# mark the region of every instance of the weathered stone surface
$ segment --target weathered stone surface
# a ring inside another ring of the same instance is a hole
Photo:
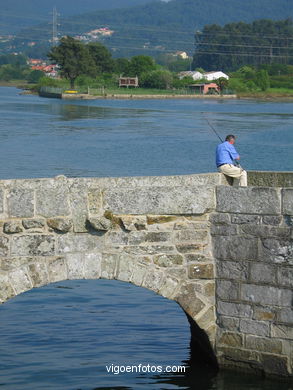
[[[50,282],[46,264],[41,261],[37,261],[39,262],[32,263],[28,265],[29,276],[32,283],[34,287],[37,287],[48,284]]]
[[[84,277],[84,258],[83,254],[79,253],[70,253],[65,256],[67,267],[67,278],[70,280],[79,279],[83,279]]]
[[[218,261],[216,270],[218,278],[229,279],[245,281],[247,281],[249,277],[249,269],[250,263],[248,262],[240,261],[242,262],[230,261]]]
[[[35,219],[24,219],[22,220],[22,224],[25,229],[43,229],[45,226],[45,220],[43,219],[37,218],[33,218]]]
[[[239,326],[240,320],[239,318],[229,317],[221,315],[219,316],[218,317],[217,322],[220,328],[222,328],[229,331],[239,331]]]
[[[241,291],[241,299],[244,301],[248,301],[259,304],[264,305],[268,305],[290,307],[292,300],[292,290],[288,289],[282,289],[275,287],[258,285],[254,284],[242,284]]]
[[[276,318],[276,314],[274,309],[269,307],[255,306],[254,309],[253,319],[255,319],[259,321],[272,321]]]
[[[230,225],[231,221],[230,220],[230,215],[228,214],[216,213],[214,214],[210,214],[210,218],[209,219],[212,224],[217,225]]]
[[[0,188],[0,214],[3,214],[4,210],[4,192],[2,186]]]
[[[98,216],[100,217],[90,217],[87,219],[89,223],[92,228],[98,231],[106,231],[110,230],[112,226],[112,222],[108,219],[103,216]]]
[[[103,237],[96,235],[84,234],[80,233],[78,234],[68,233],[63,235],[58,235],[56,238],[56,245],[57,247],[56,252],[59,256],[65,253],[88,252],[90,252],[94,250],[100,251],[103,247]]]
[[[202,253],[204,246],[200,244],[177,244],[176,247],[177,251],[184,254],[189,253],[194,253],[192,252],[198,253]]]
[[[293,264],[293,244],[292,240],[287,240],[271,238],[266,239],[262,239],[261,242],[262,244],[260,248],[259,255],[259,259],[266,261],[269,261],[275,263],[285,263],[285,262]]]
[[[57,181],[51,180],[53,181],[48,181],[42,182],[36,192],[36,214],[47,218],[59,216],[67,216],[70,214],[69,201],[69,195],[68,186],[65,180]]]
[[[163,214],[202,214],[215,207],[215,201],[212,187],[171,187],[157,187],[132,188],[127,191],[121,188],[106,189],[104,196],[105,208],[110,210],[116,214]]]
[[[276,189],[272,188],[252,187],[243,187],[239,188],[235,187],[219,186],[217,189],[217,212],[224,212],[254,214],[267,214],[269,215],[281,213],[281,199],[280,192]]]
[[[154,263],[161,267],[170,267],[176,265],[182,265],[183,263],[183,256],[178,254],[161,254],[163,255],[158,255],[154,257]]]
[[[129,231],[144,230],[148,229],[147,228],[147,220],[146,216],[121,216],[120,218],[125,229]]]
[[[127,282],[131,280],[132,275],[133,265],[135,262],[134,257],[133,259],[130,255],[124,254],[119,255],[119,259],[116,277],[118,280],[125,281]]]
[[[167,215],[168,216],[160,215],[148,215],[147,218],[147,223],[148,225],[159,224],[163,224],[172,222],[177,220],[179,218],[175,216],[171,216]]]
[[[205,304],[200,297],[196,290],[196,286],[192,284],[184,284],[174,299],[178,302],[183,309],[192,317],[195,317],[205,306]]]
[[[19,233],[23,231],[23,229],[20,221],[11,221],[9,222],[5,222],[3,228],[4,233],[11,234]]]
[[[119,256],[116,254],[112,254],[104,253],[102,254],[101,269],[101,277],[107,279],[113,279],[116,274],[116,270],[118,265]]]
[[[141,264],[135,264],[133,267],[133,272],[131,278],[131,282],[136,285],[139,286],[141,286],[143,282],[143,280],[146,274],[147,267]]]
[[[240,317],[251,318],[252,314],[252,308],[251,306],[247,304],[237,303],[223,302],[219,300],[217,306],[217,310],[219,314],[221,314],[232,317]]]
[[[282,342],[278,340],[274,340],[267,337],[266,338],[254,336],[252,335],[247,335],[246,338],[246,342],[245,344],[248,349],[260,351],[265,352],[269,352],[273,354],[281,354],[282,352]]]
[[[272,324],[271,329],[271,336],[275,338],[286,339],[293,340],[293,328],[292,326],[284,325]]]
[[[260,224],[261,220],[261,216],[259,215],[240,214],[232,214],[231,217],[231,222],[234,224],[253,224],[257,225]]]
[[[167,277],[164,281],[159,291],[159,294],[169,299],[172,299],[176,293],[179,286],[179,284],[178,279],[169,277]]]
[[[12,256],[51,256],[55,254],[55,239],[53,235],[41,235],[33,234],[31,235],[13,236],[11,240],[11,252]]]
[[[189,278],[194,279],[213,279],[214,277],[214,265],[212,264],[204,264],[196,263],[198,264],[193,264],[189,265],[188,270],[188,274]]]
[[[290,267],[283,267],[278,269],[277,276],[278,285],[288,287],[293,289],[293,268],[292,266]]]
[[[100,188],[89,188],[88,191],[88,209],[90,214],[96,215],[100,215],[102,214],[103,206],[102,192]]]
[[[219,298],[223,300],[227,300],[231,302],[237,300],[239,297],[239,283],[235,281],[221,280],[217,280],[216,285],[216,293]]]
[[[70,206],[68,210],[71,214],[73,220],[74,232],[79,233],[87,232],[88,203],[87,188],[87,184],[77,179],[71,183],[68,194],[68,203]],[[56,214],[59,215],[69,215],[67,214]]]
[[[239,333],[229,332],[224,332],[219,339],[219,344],[225,345],[231,347],[239,347],[243,346],[243,335]]]
[[[9,273],[9,278],[10,282],[14,289],[17,295],[18,294],[19,294],[26,291],[31,289],[33,286],[32,282],[29,276],[28,272],[26,268],[20,268],[14,270]]]
[[[265,371],[271,374],[278,375],[286,376],[289,374],[288,369],[288,358],[287,358],[283,356],[278,356],[262,354],[262,358],[261,360],[264,370]]]
[[[49,227],[59,232],[65,233],[70,231],[73,225],[72,220],[68,218],[61,218],[55,217],[57,218],[51,218],[47,220],[47,223]]]
[[[230,226],[224,225],[216,225],[212,226],[210,231],[212,236],[219,235],[223,236],[227,236],[236,235],[238,232],[237,226],[233,226],[229,225]]]
[[[288,215],[293,215],[293,189],[291,189],[287,188],[282,190],[282,197],[283,201],[282,204],[282,208],[283,214]]]
[[[216,236],[213,241],[214,247],[214,254],[217,259],[230,260],[253,260],[257,258],[258,250],[258,244],[257,239],[253,238],[239,237],[240,236],[232,237],[226,237]]]
[[[164,274],[163,272],[157,269],[152,269],[148,271],[147,271],[146,275],[143,281],[142,286],[149,289],[154,291],[157,292],[159,291],[163,284],[165,275]]]
[[[13,288],[10,282],[10,277],[8,273],[6,272],[0,271],[0,287],[1,285],[0,292],[0,303],[2,303],[9,299],[13,297],[16,293]]]
[[[254,320],[248,319],[241,319],[239,328],[241,332],[265,337],[270,335],[270,328],[268,324]]]
[[[7,196],[7,201],[8,213],[9,217],[30,217],[34,216],[34,190],[24,188],[15,188],[10,190]]]
[[[250,279],[252,282],[261,283],[276,284],[277,276],[277,268],[274,266],[270,264],[266,264],[259,262],[252,262],[250,268]]]
[[[91,253],[85,253],[84,258],[84,277],[87,279],[97,279],[101,277],[101,270],[102,254],[100,253],[93,252]]]
[[[282,220],[282,216],[263,216],[263,222],[265,225],[269,225],[276,226],[280,225],[280,224]]]
[[[54,259],[50,259],[47,264],[47,266],[49,277],[51,283],[64,280],[67,280],[68,276],[67,271],[67,265],[66,261],[64,257],[58,257]]]
[[[212,262],[213,260],[205,255],[201,254],[189,253],[191,254],[185,254],[184,256],[186,260],[187,263],[196,262]]]
[[[293,324],[293,309],[291,306],[290,308],[280,309],[277,312],[277,316],[278,322],[290,324]]]

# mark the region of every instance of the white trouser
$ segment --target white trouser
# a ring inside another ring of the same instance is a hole
[[[241,168],[238,167],[231,164],[223,164],[225,165],[221,165],[218,169],[218,171],[228,176],[233,178],[238,179],[237,181],[233,180],[233,185],[247,186],[247,172]]]

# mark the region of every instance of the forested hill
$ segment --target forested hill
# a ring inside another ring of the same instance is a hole
[[[194,31],[202,29],[205,24],[214,24],[223,25],[230,22],[250,22],[257,19],[283,20],[293,16],[292,0],[172,0],[168,2],[156,1],[140,6],[116,10],[93,12],[70,18],[61,21],[60,30],[60,35],[69,35],[73,36],[105,25],[116,32],[103,43],[114,52],[116,56],[133,55],[144,52],[152,55],[156,52],[163,52],[179,50],[184,50],[191,54],[194,50]],[[27,40],[44,41],[51,33],[46,24],[33,29],[21,32],[21,38]]]
[[[51,21],[53,7],[55,7],[62,18],[91,11],[105,10],[109,10],[126,7],[130,7],[144,4],[154,0],[55,0],[51,2],[47,0],[0,0],[1,11],[0,20],[0,34],[12,34],[18,31],[25,26],[30,26],[41,23]]]

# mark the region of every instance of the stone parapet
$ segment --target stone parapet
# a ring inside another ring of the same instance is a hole
[[[217,190],[217,213],[210,215],[213,252],[216,263],[216,305],[218,329],[216,341],[217,356],[221,365],[240,367],[249,370],[261,371],[271,375],[292,376],[293,372],[293,313],[292,308],[293,296],[292,292],[293,282],[293,231],[292,227],[293,203],[293,188],[276,188],[264,187],[232,188],[220,186]]]

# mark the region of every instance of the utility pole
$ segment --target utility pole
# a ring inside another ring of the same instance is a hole
[[[53,7],[53,12],[52,29],[52,41],[53,45],[57,44],[58,38],[58,33],[57,31],[58,25],[57,21],[58,15],[56,7]]]

